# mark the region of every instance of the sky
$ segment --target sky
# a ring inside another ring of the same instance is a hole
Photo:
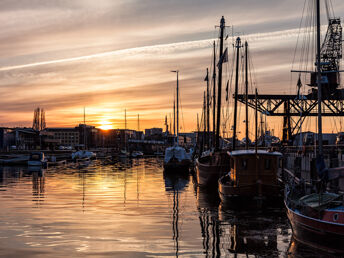
[[[214,26],[219,24],[221,16],[225,16],[229,37],[225,43],[229,48],[231,57],[233,40],[238,35],[249,42],[255,80],[254,85],[258,87],[259,92],[268,94],[281,93],[296,93],[295,81],[291,81],[291,69],[304,1],[296,0],[240,0],[115,0],[16,0],[0,0],[0,92],[2,97],[0,103],[0,126],[32,126],[33,110],[39,106],[46,110],[47,127],[60,127],[74,126],[83,121],[83,111],[86,106],[86,119],[88,124],[118,128],[124,128],[124,110],[127,110],[128,128],[137,129],[137,115],[140,114],[140,129],[152,127],[163,127],[165,115],[169,117],[173,110],[173,104],[176,76],[171,70],[180,70],[180,87],[182,111],[181,121],[182,131],[196,130],[197,113],[201,114],[203,94],[206,85],[204,80],[206,68],[211,66],[212,50],[212,41],[218,37],[218,29]],[[344,2],[340,0],[333,0],[336,16],[344,17]],[[232,58],[225,68],[224,78],[230,76]],[[273,121],[276,130],[280,129],[282,123]]]

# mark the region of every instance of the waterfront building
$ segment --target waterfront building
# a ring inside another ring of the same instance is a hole
[[[66,128],[59,127],[55,128],[48,128],[44,129],[41,133],[42,136],[44,136],[44,141],[46,144],[50,144],[62,146],[68,146],[75,147],[79,145],[80,143],[80,136],[79,131],[75,128]]]

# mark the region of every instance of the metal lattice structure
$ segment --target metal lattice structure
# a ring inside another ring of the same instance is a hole
[[[299,71],[311,74],[310,83],[307,85],[311,87],[308,95],[301,96],[299,95],[258,95],[257,102],[258,111],[268,116],[279,117],[283,117],[283,142],[290,142],[292,135],[296,134],[300,128],[300,124],[302,124],[306,117],[316,117],[318,114],[318,107],[316,71]],[[322,103],[323,108],[322,113],[322,117],[333,117],[344,116],[344,90],[338,88],[340,84],[340,60],[342,57],[342,28],[340,19],[336,18],[334,19],[329,19],[329,23],[327,33],[324,40],[321,51],[322,87],[323,98]],[[248,106],[255,109],[255,95],[248,95],[247,100]],[[246,95],[238,95],[238,101],[246,105]]]

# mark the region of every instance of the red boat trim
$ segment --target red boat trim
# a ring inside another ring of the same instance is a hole
[[[284,202],[284,203],[288,210],[290,210],[290,211],[298,216],[308,219],[318,222],[323,223],[335,225],[339,226],[343,226],[344,228],[344,224],[340,223],[330,222],[322,220],[317,219],[303,215],[303,214],[296,212],[288,207],[285,201]],[[344,213],[344,212],[340,212],[343,213]]]

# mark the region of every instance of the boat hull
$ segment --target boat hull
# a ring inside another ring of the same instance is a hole
[[[256,184],[241,186],[230,186],[226,184],[222,184],[219,179],[219,194],[221,201],[224,206],[228,206],[233,205],[238,206],[250,204],[254,205],[256,204],[260,206],[266,204],[270,204],[279,203],[283,204],[283,198],[281,194],[281,187],[277,185],[272,185]]]
[[[182,173],[189,172],[190,162],[191,164],[190,160],[183,160],[181,161],[175,160],[174,159],[166,163],[164,163],[164,171],[167,173]]]
[[[230,168],[230,166],[229,157],[223,156],[227,154],[226,153],[223,155],[224,154],[217,154],[222,156],[223,157],[216,157],[216,153],[214,156],[209,156],[205,158],[201,158],[196,160],[196,173],[197,181],[198,185],[203,186],[216,186],[220,177],[229,172]]]
[[[295,211],[291,209],[285,204],[287,211],[287,215],[293,231],[293,237],[299,242],[318,249],[328,252],[338,254],[344,254],[344,224],[334,223],[324,221],[316,219],[302,215]]]

